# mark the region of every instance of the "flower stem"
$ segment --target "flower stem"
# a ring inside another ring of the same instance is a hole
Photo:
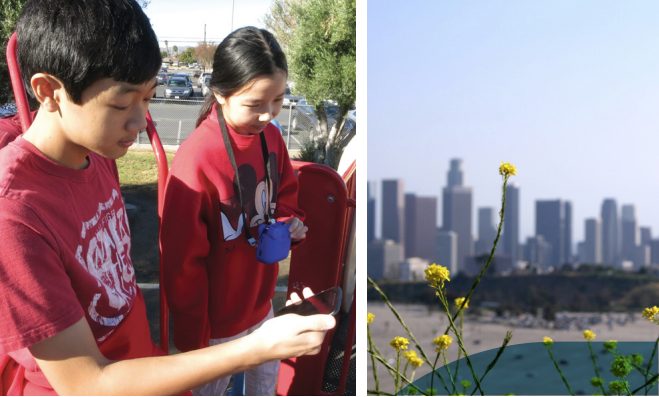
[[[459,369],[461,355],[461,351],[462,350],[458,349],[458,355],[456,363],[455,376],[455,377],[454,385],[456,380],[457,382]],[[464,312],[460,310],[460,335],[462,338],[463,334],[463,324]],[[454,394],[456,391],[454,387],[454,389]]]
[[[396,369],[391,366],[380,354],[372,350],[368,350],[368,353],[378,361],[392,374],[396,373]],[[425,395],[425,393],[417,388],[412,382],[403,375],[401,375],[401,379],[407,383],[411,387]],[[384,392],[380,392],[380,394],[387,394]],[[448,389],[447,392],[448,394]]]
[[[437,370],[436,372],[436,364],[438,360],[440,353],[438,352],[435,359],[433,364],[432,365],[433,370],[433,374],[431,377],[431,385],[429,389],[434,390],[433,386],[434,382],[434,375],[436,374],[440,380],[443,386],[447,392],[447,394],[451,394],[446,385],[446,384],[441,375]]]
[[[593,363],[595,370],[595,371],[597,378],[601,379],[601,378],[596,361],[596,358],[593,351],[591,341],[587,340],[588,345]],[[600,384],[600,388],[604,396],[608,395],[607,394],[603,386],[603,384]]]
[[[464,305],[469,299],[473,293],[475,289],[479,284],[483,275],[491,263],[493,259],[496,249],[502,230],[505,212],[506,192],[507,187],[508,177],[505,177],[502,189],[502,205],[500,213],[500,223],[499,223],[496,237],[493,243],[493,246],[488,259],[484,266],[482,267],[481,271],[476,280],[472,286],[470,291],[465,298],[463,304],[453,317],[453,320],[455,320],[460,312],[461,312]],[[449,326],[443,334],[447,334],[450,328],[450,324]]]
[[[395,393],[393,394],[398,394],[399,381],[400,375],[400,370],[399,372],[400,366],[400,352],[401,351],[397,350],[396,365],[396,375],[394,379],[395,381]]]
[[[652,354],[648,362],[647,369],[647,373],[649,374],[651,368],[653,363],[654,358],[657,352],[657,346],[659,343],[659,336],[655,342]],[[647,375],[645,376],[646,380],[645,394],[647,397],[649,390],[647,386],[648,382],[647,379]]]
[[[375,392],[379,391],[379,382],[377,374],[377,364],[375,359],[373,355],[371,355],[372,364],[374,381],[375,381]],[[367,323],[367,332],[369,347],[370,350],[374,350],[373,347],[374,347],[374,343],[371,336],[370,329],[370,327]]]
[[[570,394],[574,396],[575,394],[570,387],[559,366],[555,359],[550,346],[546,346],[549,353],[553,362],[554,362],[555,366],[559,373],[567,388],[570,393]]]
[[[481,378],[480,377],[480,382],[482,382],[485,377],[490,370],[494,367],[500,356],[501,356],[507,345],[512,338],[512,333],[511,331],[507,331],[506,338],[505,336],[504,341],[502,345],[499,349],[497,353],[497,354],[493,360],[488,366],[485,372]],[[475,388],[474,390],[471,394],[472,396],[476,392]]]
[[[450,368],[446,357],[446,349],[442,349],[441,353],[443,357],[444,367],[446,370],[448,374],[448,376],[451,381],[452,386],[453,390],[452,394],[456,394],[456,388],[455,381],[451,374]]]

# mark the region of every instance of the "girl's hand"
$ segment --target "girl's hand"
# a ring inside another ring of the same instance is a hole
[[[290,225],[289,231],[291,234],[290,236],[292,241],[298,241],[304,239],[306,236],[306,232],[308,231],[308,227],[304,226],[303,222],[297,217],[293,217],[283,222]]]

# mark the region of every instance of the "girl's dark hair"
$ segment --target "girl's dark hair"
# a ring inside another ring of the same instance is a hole
[[[17,57],[24,84],[28,92],[33,95],[30,80],[33,75],[41,72],[50,74],[61,81],[70,99],[80,105],[83,91],[98,80],[108,78],[133,84],[143,84],[154,78],[158,72],[161,64],[161,56],[158,41],[148,18],[135,0],[31,0],[24,7],[17,23]]]
[[[198,117],[197,126],[206,118],[217,101],[212,92],[226,97],[230,96],[239,90],[256,77],[264,75],[272,75],[279,71],[284,72],[287,76],[288,70],[285,55],[273,35],[266,30],[253,27],[246,27],[237,30],[228,35],[218,46],[214,55],[213,67],[209,87],[211,91],[207,96]]]

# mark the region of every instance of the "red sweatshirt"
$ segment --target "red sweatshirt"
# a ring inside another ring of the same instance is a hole
[[[174,345],[181,351],[188,351],[208,346],[209,340],[233,336],[255,325],[265,317],[270,309],[278,272],[278,264],[264,264],[256,261],[256,249],[248,243],[243,230],[243,219],[234,181],[235,175],[227,154],[214,108],[208,117],[179,148],[172,163],[166,190],[161,232],[161,244],[163,252],[164,286],[173,322]],[[227,125],[242,187],[242,195],[252,237],[258,238],[258,225],[264,222],[266,199],[270,199],[275,219],[282,221],[294,216],[304,220],[304,214],[297,206],[298,182],[291,165],[285,144],[278,129],[269,124],[264,131],[269,153],[272,194],[268,193],[265,178],[265,168],[259,135],[240,135]]]

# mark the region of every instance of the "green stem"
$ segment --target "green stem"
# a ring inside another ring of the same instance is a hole
[[[392,374],[396,373],[396,369],[391,366],[380,354],[372,350],[368,350],[368,353],[373,357],[387,368]],[[403,375],[401,375],[401,379],[418,391],[425,395],[425,394],[414,385],[413,386],[412,382]]]
[[[450,392],[447,387],[445,382],[442,377],[440,373],[436,371],[436,364],[438,360],[440,354],[438,351],[437,354],[433,364],[432,365],[433,370],[433,374],[431,377],[431,384],[430,389],[434,391],[434,377],[435,373],[439,378],[441,382],[447,393],[448,394],[450,395]]]
[[[382,395],[389,396],[394,396],[393,394],[384,392],[377,390],[368,390],[366,391],[370,394]]]
[[[502,354],[512,337],[512,333],[511,331],[507,331],[506,338],[505,336],[504,341],[502,345],[499,349],[497,353],[497,354],[493,360],[488,366],[485,372],[481,378],[480,377],[480,382],[482,382],[485,377],[490,370],[494,367],[499,358]],[[471,395],[473,395],[476,391],[476,389],[475,388]]]
[[[394,379],[395,379],[395,393],[393,394],[398,394],[399,379],[400,375],[401,375],[399,370],[400,364],[400,353],[399,349],[397,349],[396,366],[396,375]]]
[[[379,287],[371,278],[367,276],[367,279],[378,293],[379,293],[381,297],[404,328],[406,330],[407,334],[414,343],[417,348],[422,356],[429,365],[431,362],[414,336],[409,328],[403,320],[399,313],[393,307],[387,297],[384,293]]]
[[[597,378],[601,379],[601,378],[596,361],[596,358],[593,351],[591,341],[587,340],[591,356],[595,370],[595,371]],[[603,384],[600,384],[600,389],[601,389],[604,396],[608,395],[607,394],[603,386]]]
[[[638,388],[633,391],[632,390],[632,395],[649,385],[655,381],[659,378],[659,374],[657,375],[655,375],[646,382],[645,384]]]
[[[486,263],[482,268],[480,273],[476,280],[472,286],[470,291],[465,298],[463,304],[453,317],[453,320],[455,320],[462,309],[464,305],[469,299],[473,293],[475,289],[479,284],[483,275],[491,263],[493,259],[496,249],[502,230],[505,212],[506,192],[508,178],[506,177],[503,184],[502,191],[502,205],[500,213],[500,222],[498,226],[497,234],[495,239],[493,245],[490,255]],[[447,334],[449,332],[450,326],[445,330],[444,334]]]
[[[442,349],[441,353],[443,357],[444,367],[446,370],[448,374],[448,376],[451,382],[453,390],[452,394],[455,394],[456,390],[455,380],[454,379],[451,374],[450,368],[447,361],[446,356],[446,349]]]
[[[627,390],[627,395],[631,396],[632,394],[627,385],[626,377],[624,376],[622,376],[621,379],[622,379],[622,383],[625,388],[626,392]]]
[[[375,382],[375,390],[379,392],[379,382],[377,374],[377,364],[375,359],[372,354],[371,356],[372,364],[374,380]],[[375,345],[372,339],[370,331],[370,327],[367,323],[367,332],[369,347],[371,350],[375,350],[373,349]]]
[[[458,355],[456,363],[455,377],[455,381],[457,381],[458,377],[459,368],[461,355],[461,351],[459,349],[458,351]],[[463,322],[464,312],[460,310],[460,334],[461,338],[463,334]],[[462,304],[461,307],[463,306]]]
[[[480,391],[481,395],[484,395],[478,376],[475,371],[471,362],[468,354],[465,348],[461,337],[458,332],[454,322],[450,315],[448,304],[446,297],[444,293],[439,286],[436,288],[439,293],[440,300],[444,306],[445,312],[449,320],[449,329],[452,329],[453,333],[456,334],[457,339],[459,347],[464,355],[468,366],[469,367],[478,390]]]
[[[555,359],[550,346],[546,346],[549,353],[553,362],[554,362],[555,366],[564,382],[570,393],[570,394],[574,396],[575,394],[570,387],[559,366]]]
[[[649,373],[651,369],[653,362],[653,360],[657,352],[657,346],[659,343],[659,337],[658,337],[654,345],[653,351],[651,356],[648,362],[647,369],[647,373]],[[645,387],[645,395],[647,396],[649,391],[649,387]],[[647,384],[647,375],[646,377],[646,386]]]

